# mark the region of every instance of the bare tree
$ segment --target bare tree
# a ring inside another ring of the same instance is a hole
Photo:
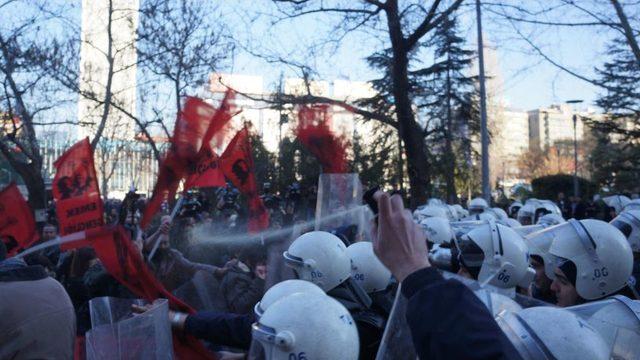
[[[382,71],[386,73],[389,86],[389,99],[369,99],[373,102],[388,101],[384,112],[380,112],[381,108],[375,109],[359,107],[353,104],[310,94],[299,96],[284,97],[280,100],[295,103],[319,102],[343,106],[366,118],[380,121],[397,129],[406,156],[412,207],[424,203],[431,192],[431,168],[427,145],[425,141],[425,132],[429,130],[419,121],[413,100],[416,95],[415,84],[411,82],[411,73],[416,64],[416,60],[412,55],[419,49],[426,35],[432,31],[445,19],[460,6],[462,0],[446,1],[434,0],[427,6],[422,2],[411,2],[400,6],[397,0],[378,1],[368,0],[361,2],[344,1],[326,5],[322,1],[302,0],[274,0],[280,14],[278,22],[306,16],[313,16],[320,13],[338,17],[338,22],[334,30],[334,37],[326,42],[338,42],[345,37],[347,33],[358,30],[369,31],[370,36],[388,44],[388,64]],[[378,37],[383,34],[383,38]]]
[[[74,98],[67,92],[59,87],[51,77],[41,71],[39,65],[39,48],[47,45],[42,39],[51,38],[52,34],[47,34],[44,26],[56,21],[58,17],[53,9],[44,10],[45,3],[7,0],[0,3],[0,10],[5,14],[3,23],[0,27],[0,82],[2,86],[0,93],[0,151],[3,156],[24,181],[29,193],[29,203],[33,209],[43,209],[46,205],[46,199],[43,172],[43,159],[38,137],[40,132],[51,126],[60,127],[71,124],[77,124],[72,118],[57,116]]]

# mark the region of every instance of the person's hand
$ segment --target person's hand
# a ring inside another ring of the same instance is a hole
[[[168,313],[168,320],[173,328],[180,330],[183,330],[188,314],[183,313],[175,311],[169,310]],[[132,304],[131,307],[132,311],[136,314],[141,314],[145,312],[150,310],[153,306],[153,304],[148,304],[142,305]]]
[[[423,230],[413,222],[410,211],[404,208],[402,198],[398,195],[389,196],[386,192],[378,191],[373,195],[377,202],[379,211],[377,224],[373,223],[373,248],[376,255],[381,261],[392,273],[399,282],[403,281],[407,276],[416,271],[430,266],[428,259],[428,251]]]
[[[162,234],[166,235],[169,233],[171,226],[171,218],[172,217],[164,215],[161,220],[161,224],[159,230],[161,233]]]
[[[254,273],[257,277],[265,281],[267,273],[267,269],[266,265],[257,265],[255,268]]]

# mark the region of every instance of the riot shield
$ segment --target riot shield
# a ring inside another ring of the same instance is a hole
[[[163,359],[173,359],[173,350],[171,330],[168,318],[168,302],[164,299],[159,300],[147,311],[141,314],[133,314],[131,310],[131,304],[143,304],[143,301],[135,299],[123,299],[107,297],[101,297],[90,300],[90,310],[92,325],[92,329],[86,333],[86,355],[88,360]]]
[[[204,271],[199,271],[195,273],[191,279],[173,291],[174,295],[198,311],[208,310],[223,311],[227,311],[225,303],[219,288],[219,282],[211,273]]]
[[[363,189],[357,173],[351,174],[321,174],[319,178],[315,218],[315,230],[332,232],[347,242],[347,246],[352,243],[365,240],[371,240],[370,231],[370,219],[374,218],[368,207],[362,204]]]
[[[397,289],[396,295],[378,351],[376,360],[414,360],[418,358],[412,340],[412,336],[405,317],[408,303],[408,299],[401,294],[401,283]]]
[[[592,302],[586,304],[565,308],[578,315],[587,321],[603,338],[609,345],[611,349],[611,354],[613,359],[636,359],[640,358],[640,348],[638,345],[640,342],[640,301],[632,300],[623,296],[618,295],[608,299]]]
[[[377,355],[376,360],[410,359],[413,360],[417,358],[416,352],[412,340],[412,336],[405,317],[408,303],[408,299],[403,296],[401,292],[401,284],[399,284],[393,306],[390,313]],[[520,307],[525,308],[539,306],[550,306],[547,303],[531,298],[519,295],[506,296],[504,290],[488,285],[482,286],[476,281],[445,271],[440,272],[447,279],[454,279],[464,284],[479,297],[482,302],[489,308],[490,312],[496,315],[507,310],[518,310]]]

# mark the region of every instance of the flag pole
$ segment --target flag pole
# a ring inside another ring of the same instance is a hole
[[[170,215],[170,221],[173,221],[175,217],[176,217],[182,206],[184,202],[184,198],[183,194],[181,194],[178,199]],[[160,239],[157,239],[151,252],[149,256],[147,261],[150,262],[153,258],[155,254],[156,253],[160,243]]]

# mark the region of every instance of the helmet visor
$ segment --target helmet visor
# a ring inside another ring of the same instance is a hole
[[[272,353],[276,343],[275,342],[276,334],[274,329],[258,323],[254,323],[252,326],[252,342],[249,350],[248,359],[253,360],[268,360],[272,358]]]

